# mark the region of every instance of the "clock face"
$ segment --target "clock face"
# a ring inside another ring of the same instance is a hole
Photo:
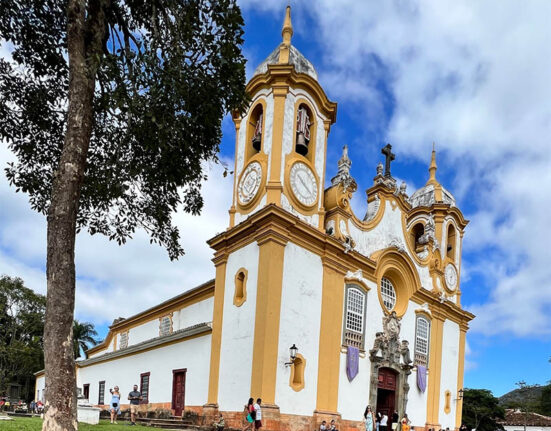
[[[310,168],[305,164],[301,162],[297,162],[292,167],[290,173],[290,178],[291,188],[297,200],[305,206],[312,206],[317,201],[318,187],[316,179]]]
[[[261,183],[262,177],[262,168],[259,162],[251,162],[246,168],[241,177],[240,181],[238,185],[238,196],[239,202],[243,205],[245,205],[252,201],[258,192]]]
[[[454,265],[450,263],[446,266],[445,271],[445,279],[447,287],[451,290],[455,290],[457,286],[457,272]]]

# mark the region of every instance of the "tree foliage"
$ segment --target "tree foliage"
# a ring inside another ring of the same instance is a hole
[[[224,113],[244,105],[245,61],[241,53],[243,19],[235,0],[204,1],[200,0],[81,0],[80,5],[85,8],[85,65],[93,86],[93,120],[85,174],[80,194],[77,221],[78,229],[86,227],[90,233],[101,233],[122,244],[140,227],[150,234],[151,240],[166,247],[171,258],[176,258],[183,253],[177,228],[172,224],[171,215],[177,208],[196,215],[203,206],[199,185],[205,176],[203,165],[204,160],[215,160],[221,137],[221,123]],[[0,140],[7,141],[18,160],[7,168],[8,180],[19,190],[28,193],[32,208],[47,215],[51,201],[52,181],[59,162],[67,129],[69,74],[67,47],[71,15],[67,11],[69,0],[1,0],[0,5],[0,42],[12,50],[12,60],[0,59]],[[100,35],[101,46],[95,50],[94,42]]]
[[[494,431],[499,429],[503,430],[503,426],[496,421],[505,418],[505,409],[499,405],[499,400],[493,396],[491,391],[484,389],[465,389],[463,395],[463,408],[462,413],[463,423],[470,429],[475,429],[478,431]]]
[[[95,329],[93,324],[88,322],[79,322],[76,320],[74,320],[73,329],[73,337],[74,355],[75,359],[79,358],[82,350],[86,356],[86,352],[90,346],[94,346],[98,344],[96,337],[99,335]]]
[[[6,276],[0,276],[0,395],[6,391],[9,383],[18,383],[27,388],[28,394],[23,394],[23,398],[30,398],[34,391],[34,378],[33,373],[43,368],[44,364],[43,351],[43,341],[42,337],[44,325],[46,298],[24,286],[23,280]]]

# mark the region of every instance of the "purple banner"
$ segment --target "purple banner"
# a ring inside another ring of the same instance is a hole
[[[426,367],[421,365],[417,365],[417,385],[420,391],[424,393],[426,389],[426,375],[427,375],[426,371],[427,371]]]
[[[347,364],[346,368],[348,380],[351,381],[355,378],[359,371],[359,349],[351,346],[347,346]]]

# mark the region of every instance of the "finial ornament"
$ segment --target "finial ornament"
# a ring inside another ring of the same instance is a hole
[[[344,145],[342,155],[338,162],[338,171],[336,176],[332,178],[331,182],[333,186],[340,184],[342,184],[345,191],[349,190],[353,192],[357,190],[357,185],[355,181],[350,174],[350,168],[352,163],[348,156],[348,149],[347,145]]]
[[[291,19],[291,9],[290,5],[287,5],[286,10],[282,31],[283,40],[280,46],[279,59],[279,64],[289,64],[290,49],[291,43],[291,38],[293,34],[293,29]]]
[[[431,158],[431,162],[429,167],[429,171],[430,175],[427,184],[439,185],[438,181],[436,179],[436,172],[437,168],[436,159],[436,154],[435,145],[433,141],[433,148]]]

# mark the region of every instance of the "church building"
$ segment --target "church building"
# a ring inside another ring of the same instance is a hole
[[[190,410],[207,421],[222,412],[229,427],[242,428],[243,409],[249,397],[261,398],[263,429],[278,431],[310,431],[318,428],[322,420],[335,420],[339,430],[364,430],[363,415],[367,405],[391,417],[395,410],[401,419],[406,412],[413,426],[426,429],[459,428],[461,420],[466,331],[474,315],[462,309],[460,282],[462,239],[467,223],[450,192],[439,183],[434,149],[425,186],[411,194],[391,174],[391,162],[395,157],[389,144],[382,149],[381,163],[374,162],[374,181],[366,192],[367,214],[355,215],[349,202],[357,190],[346,145],[338,162],[326,160],[328,136],[337,116],[337,103],[330,101],[318,81],[315,68],[291,43],[293,29],[288,6],[282,32],[283,42],[259,65],[246,88],[252,99],[247,112],[233,116],[236,131],[233,200],[226,229],[208,242],[213,251],[213,279],[136,315],[115,320],[102,344],[89,349],[87,358],[76,362],[77,386],[91,403],[107,409],[110,399],[109,388],[120,386],[123,404],[134,383],[138,385],[143,397],[141,410],[167,409],[177,417]],[[37,400],[47,389],[43,371],[37,374]],[[335,173],[325,189],[327,171]]]

